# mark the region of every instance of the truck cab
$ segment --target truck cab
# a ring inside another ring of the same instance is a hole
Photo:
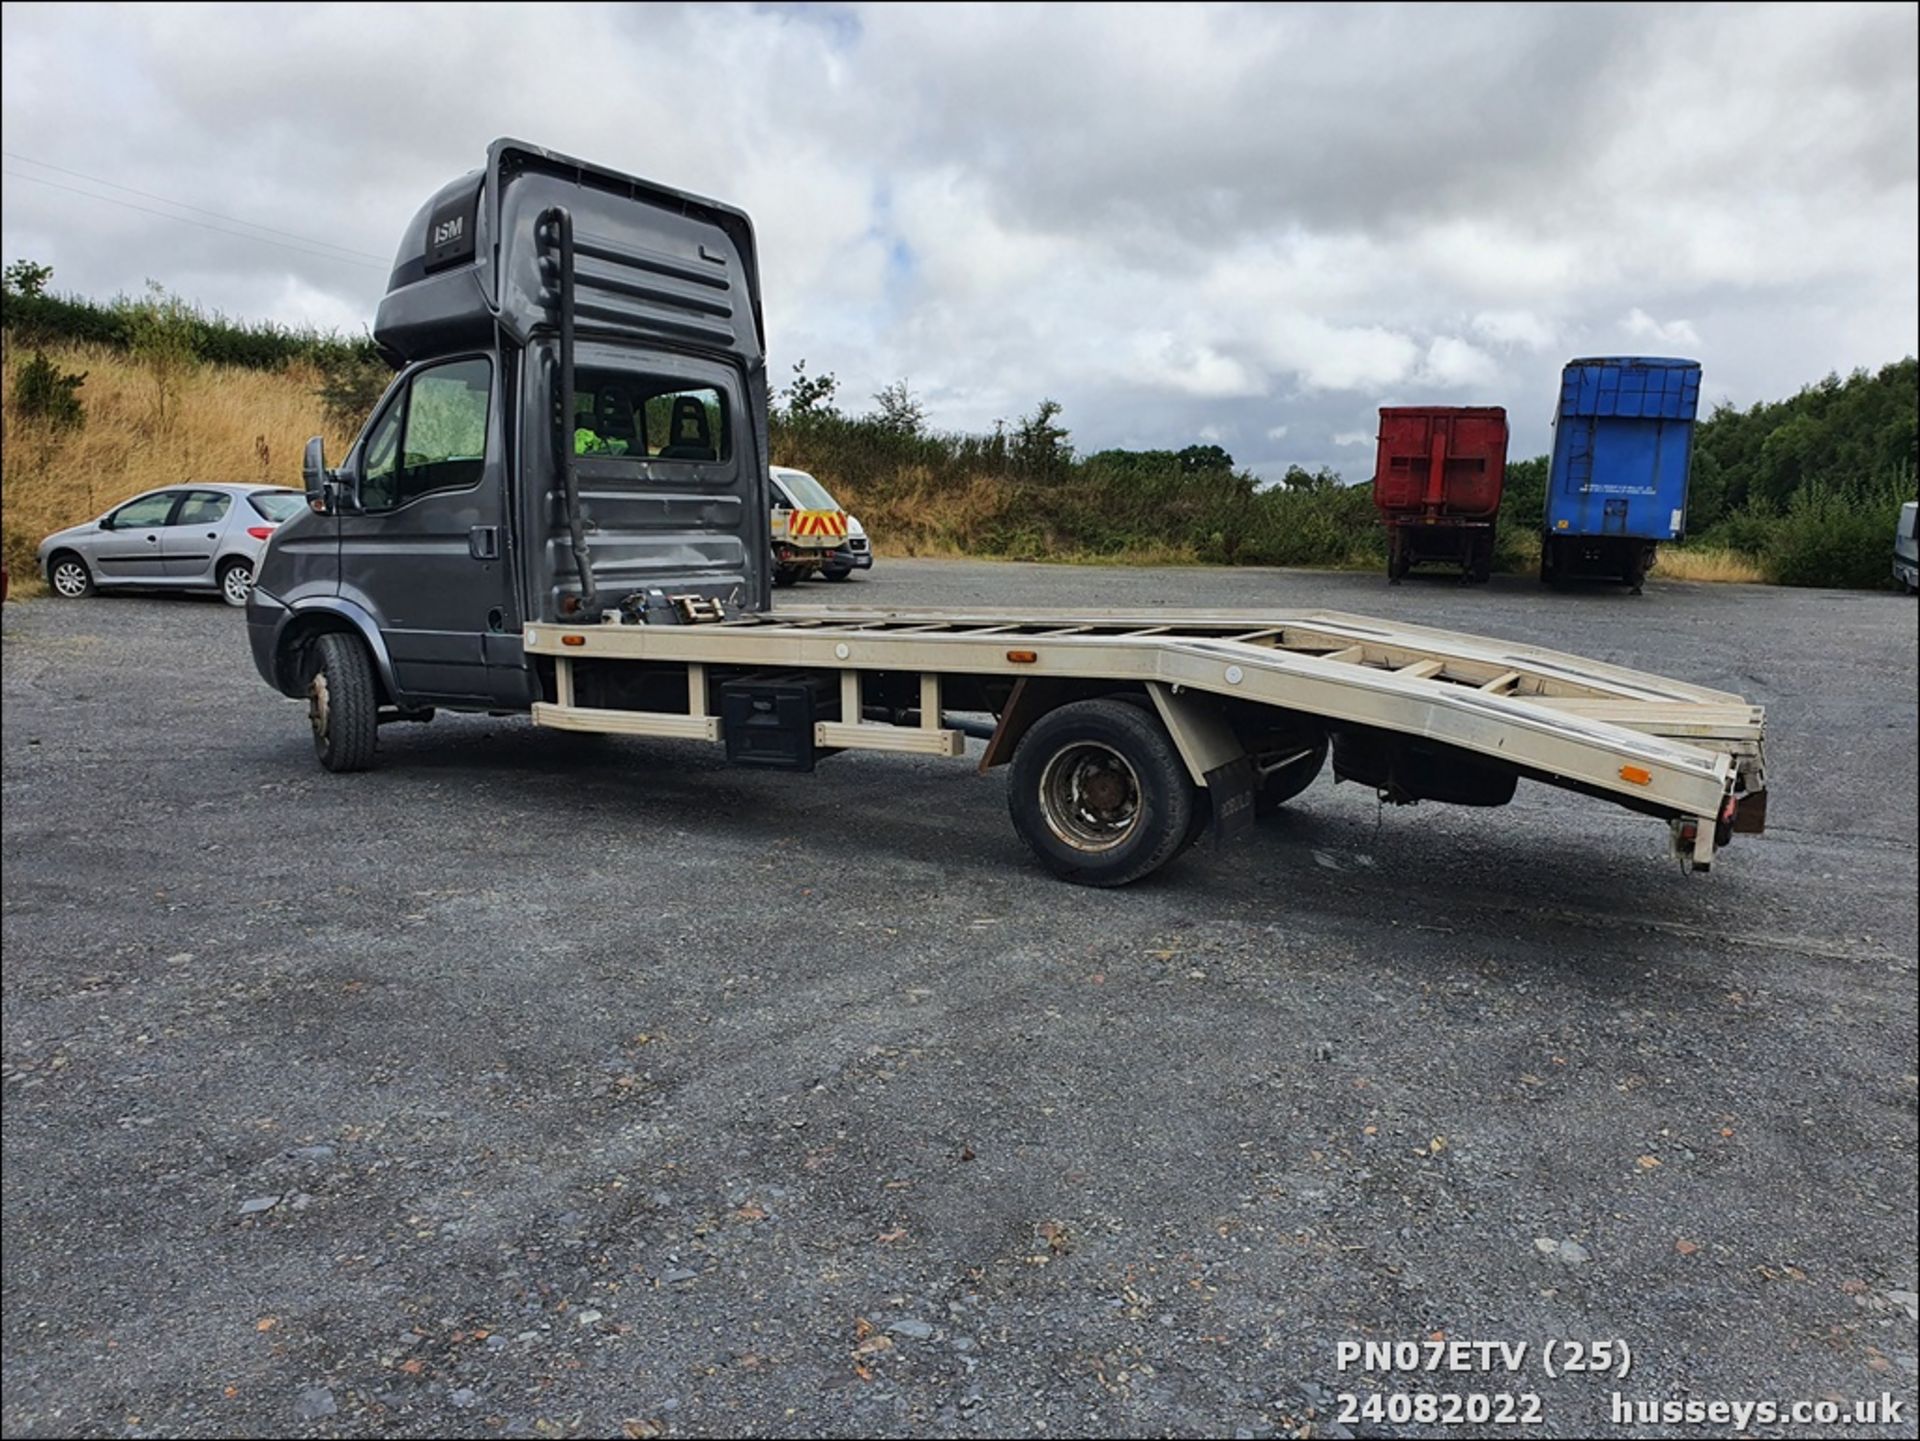
[[[354,637],[367,648],[374,702],[384,721],[435,709],[524,710],[542,697],[544,665],[522,651],[526,623],[594,614],[617,598],[662,589],[760,610],[770,601],[766,365],[754,234],[745,213],[509,139],[490,146],[486,166],[441,188],[406,227],[373,335],[396,375],[352,447],[335,465],[310,441],[305,466],[307,509],[278,533],[261,566],[248,611],[255,665],[283,694],[309,696],[326,635]]]

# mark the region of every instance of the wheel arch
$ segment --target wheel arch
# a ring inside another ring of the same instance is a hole
[[[350,603],[331,598],[309,602],[292,611],[275,641],[275,683],[284,694],[297,697],[303,689],[305,668],[312,646],[323,634],[344,633],[357,636],[366,646],[373,661],[374,673],[382,705],[399,704],[390,655],[371,616]]]
[[[41,579],[50,581],[52,571],[56,563],[64,557],[71,557],[82,565],[98,584],[98,579],[93,566],[82,552],[74,546],[63,544],[48,551],[40,567]]]

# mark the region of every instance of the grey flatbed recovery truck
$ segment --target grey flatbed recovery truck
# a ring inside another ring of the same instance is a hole
[[[1152,872],[1209,831],[1223,840],[1302,791],[1326,765],[1392,800],[1504,805],[1523,778],[1610,801],[1668,822],[1674,854],[1699,871],[1734,832],[1764,825],[1763,713],[1737,696],[1532,647],[1324,611],[1098,613],[771,608],[766,357],[753,227],[742,211],[505,139],[490,147],[486,167],[441,189],[407,227],[374,333],[398,374],[339,469],[310,442],[304,471],[310,509],[279,529],[260,567],[247,618],[257,668],[283,694],[306,699],[318,760],[331,771],[365,769],[382,723],[429,719],[436,708],[527,714],[547,728],[714,742],[737,764],[808,772],[827,754],[858,748],[960,758],[969,732],[988,737],[981,770],[1007,763],[1012,821],[1039,860],[1069,881],[1117,886]]]

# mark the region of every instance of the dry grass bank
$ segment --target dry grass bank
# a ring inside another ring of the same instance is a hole
[[[165,424],[161,423],[155,379],[124,353],[98,346],[49,346],[47,353],[62,369],[87,373],[79,393],[87,414],[83,429],[61,433],[16,415],[13,393],[16,370],[32,355],[28,348],[9,342],[5,357],[5,447],[0,479],[0,533],[13,585],[26,594],[35,585],[34,550],[46,533],[93,517],[122,499],[155,486],[194,481],[299,485],[302,451],[310,435],[326,434],[329,456],[342,455],[350,438],[330,428],[316,391],[321,379],[316,367],[296,360],[277,372],[205,364],[184,374]]]
[[[1698,582],[1741,583],[1766,583],[1771,579],[1756,557],[1724,547],[1701,546],[1692,548],[1662,547],[1657,554],[1654,574],[1660,578]]]

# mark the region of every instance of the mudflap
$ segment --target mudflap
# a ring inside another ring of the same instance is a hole
[[[1217,849],[1240,839],[1254,829],[1256,817],[1257,774],[1252,759],[1244,755],[1206,772],[1205,778],[1211,812],[1209,831],[1212,843]]]

